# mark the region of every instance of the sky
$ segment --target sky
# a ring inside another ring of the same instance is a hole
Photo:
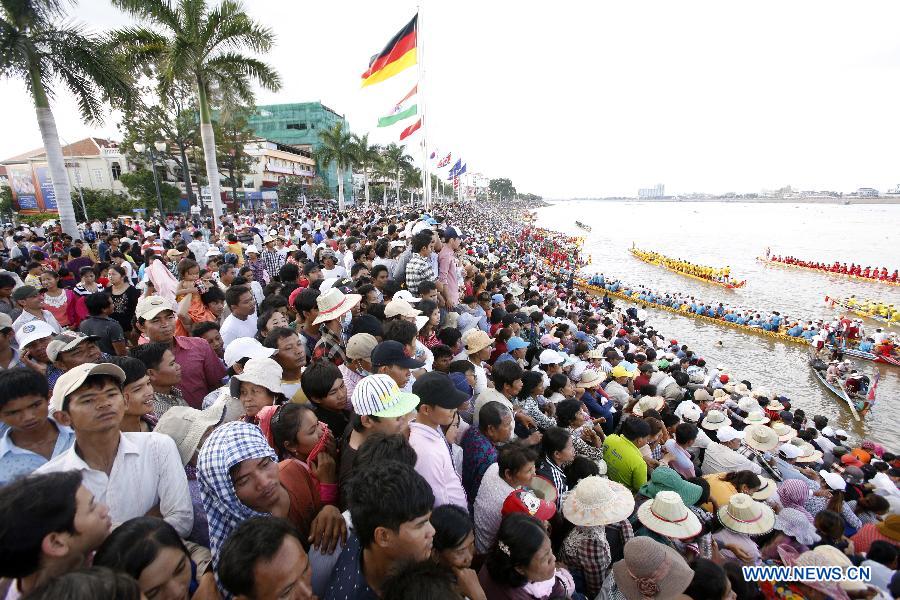
[[[510,178],[518,190],[552,198],[636,196],[638,188],[664,183],[667,194],[753,192],[790,185],[797,189],[852,191],[859,187],[892,188],[900,184],[900,37],[896,33],[900,3],[878,0],[862,3],[820,1],[743,1],[541,2],[531,1],[421,0],[420,40],[424,45],[424,78],[420,89],[426,106],[428,146],[468,162],[468,172]],[[347,117],[352,130],[382,144],[397,140],[402,126],[377,130],[376,124],[414,84],[416,68],[380,85],[360,89],[360,77],[373,55],[416,13],[414,0],[301,2],[294,0],[247,0],[247,12],[276,33],[276,45],[264,58],[282,75],[281,91],[258,93],[257,104],[319,101]],[[6,81],[0,104],[5,120],[0,157],[13,156],[41,145],[33,106],[21,81]],[[115,113],[101,126],[82,124],[74,103],[60,90],[53,106],[63,143],[94,135],[118,138]],[[71,16],[97,32],[131,23],[105,0],[80,0]],[[408,149],[417,158],[421,152],[414,142]]]

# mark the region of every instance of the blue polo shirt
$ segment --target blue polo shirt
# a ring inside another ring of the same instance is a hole
[[[27,475],[48,462],[46,458],[29,450],[20,448],[14,444],[11,438],[11,429],[7,428],[0,438],[0,486],[5,485],[20,477]],[[58,430],[59,434],[56,441],[51,458],[55,457],[69,449],[75,441],[74,431],[70,428],[56,423],[52,418],[48,418]]]

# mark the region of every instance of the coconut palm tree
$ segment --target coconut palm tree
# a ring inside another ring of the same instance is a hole
[[[224,0],[214,8],[207,7],[206,0],[112,0],[113,4],[148,25],[121,29],[116,36],[133,66],[148,66],[156,73],[161,93],[167,94],[179,79],[186,79],[192,83],[198,100],[201,137],[216,225],[222,212],[221,193],[212,120],[211,99],[217,97],[225,104],[253,104],[252,80],[270,91],[277,91],[281,85],[280,77],[268,64],[240,52],[245,47],[258,54],[270,51],[274,41],[274,33],[251,19],[236,0]]]
[[[397,194],[398,209],[401,201],[400,193],[401,193],[401,173],[413,166],[413,159],[409,155],[405,153],[405,145],[399,145],[395,143],[391,143],[384,149],[383,154],[384,159],[391,168],[391,172],[395,179]]]
[[[338,183],[338,210],[345,211],[344,184],[344,175],[347,170],[352,168],[356,161],[356,148],[353,134],[345,130],[343,121],[337,121],[332,128],[319,133],[319,140],[321,145],[315,154],[318,161],[322,168],[327,169],[333,162],[336,168]]]
[[[381,157],[378,145],[370,145],[368,141],[368,133],[361,136],[353,134],[355,160],[356,164],[362,169],[364,178],[364,194],[367,205],[370,201],[369,186],[369,174]]]
[[[66,93],[77,101],[82,117],[88,123],[101,123],[103,119],[103,99],[114,99],[125,104],[132,98],[131,80],[117,62],[107,37],[89,32],[81,25],[66,20],[61,0],[4,1],[0,5],[0,77],[23,79],[34,102],[38,124],[46,155],[52,185],[63,231],[75,238],[79,237],[67,172],[51,106],[55,85],[61,83]]]
[[[392,181],[395,174],[393,166],[386,161],[384,155],[385,148],[379,148],[379,157],[377,161],[374,165],[374,175],[383,183],[382,187],[383,195],[383,206],[386,211],[387,208],[387,198],[388,184],[385,182]]]

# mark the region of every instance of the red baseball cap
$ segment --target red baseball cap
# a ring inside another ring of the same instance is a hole
[[[544,521],[550,520],[556,514],[556,508],[555,503],[544,500],[540,498],[531,490],[523,488],[518,488],[511,492],[507,497],[503,504],[501,512],[503,516],[513,513],[524,513]]]
[[[627,333],[625,329],[619,329],[618,331],[618,335],[620,336],[624,336],[628,334]]]
[[[849,466],[860,467],[864,465],[857,456],[848,453],[841,456],[841,461],[844,465]]]
[[[720,375],[719,379],[721,383],[726,384],[729,382],[729,377],[727,374],[724,374]]]

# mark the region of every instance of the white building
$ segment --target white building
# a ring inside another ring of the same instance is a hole
[[[664,184],[661,183],[652,188],[642,188],[638,190],[638,199],[656,199],[665,197]]]

